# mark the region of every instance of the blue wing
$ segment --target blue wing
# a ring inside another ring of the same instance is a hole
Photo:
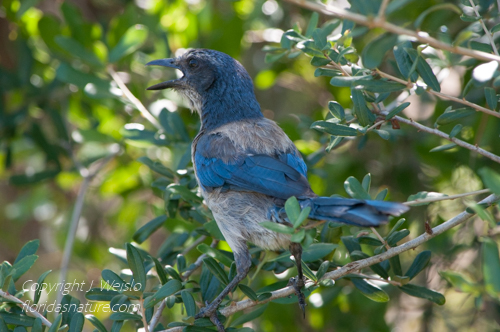
[[[228,157],[228,149],[220,144],[211,144],[207,140],[201,142],[196,149],[194,156],[197,176],[201,186],[208,190],[221,187],[225,190],[237,190],[257,192],[285,200],[293,195],[299,198],[315,196],[311,189],[306,176],[307,168],[301,156],[295,148],[291,151],[281,153],[274,156],[259,154],[242,154],[238,155],[230,152]]]

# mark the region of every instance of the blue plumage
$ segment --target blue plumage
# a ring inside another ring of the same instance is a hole
[[[271,219],[277,222],[287,222],[283,204],[291,196],[296,196],[302,207],[311,206],[310,218],[330,220],[361,226],[377,226],[387,221],[390,215],[396,216],[406,211],[407,207],[399,203],[324,197],[318,197],[311,189],[307,179],[307,167],[296,147],[276,123],[263,117],[254,94],[251,78],[241,64],[224,53],[211,50],[194,49],[175,59],[156,60],[149,64],[178,68],[185,75],[178,79],[160,83],[147,89],[154,90],[172,88],[184,95],[199,114],[202,122],[201,129],[192,145],[192,158],[200,190],[220,229],[234,253],[238,274],[217,298],[196,317],[209,316],[220,332],[224,330],[214,313],[222,300],[247,274],[251,264],[250,256],[246,242],[250,241],[263,248],[273,250],[289,246],[291,252],[296,258],[299,276],[293,283],[302,309],[305,304],[303,295],[300,290],[303,284],[300,260],[302,250],[299,244],[291,243],[289,235],[274,232],[259,225],[263,221]]]

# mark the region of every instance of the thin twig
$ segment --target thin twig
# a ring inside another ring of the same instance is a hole
[[[206,239],[207,237],[206,235],[202,235],[197,239],[189,246],[185,249],[183,250],[181,254],[184,255],[185,255],[190,252],[190,251],[196,247]]]
[[[70,221],[70,223],[64,249],[60,267],[59,282],[60,284],[64,284],[67,275],[75,238],[79,223],[80,218],[82,211],[86,193],[92,180],[106,164],[120,152],[119,145],[111,154],[95,162],[87,168],[80,169],[80,173],[83,177],[83,181],[79,189],[77,197]],[[57,295],[57,303],[61,303],[63,295],[63,288],[61,288]]]
[[[285,0],[288,2],[326,15],[349,20],[361,25],[367,26],[370,28],[381,28],[387,31],[400,35],[406,35],[412,37],[425,44],[429,44],[432,47],[475,58],[476,59],[489,62],[490,61],[495,61],[500,62],[500,57],[495,55],[484,52],[451,45],[431,37],[428,33],[421,31],[418,32],[406,29],[388,22],[379,20],[329,5],[318,2],[299,0]]]
[[[455,137],[450,138],[449,134],[447,134],[437,129],[430,128],[423,125],[410,119],[406,119],[399,116],[393,117],[400,122],[407,124],[416,128],[420,131],[423,131],[440,137],[472,151],[474,151],[500,164],[500,157],[496,155],[477,146],[470,144]]]
[[[380,241],[385,247],[385,248],[389,250],[391,248],[385,240],[378,232],[374,227],[370,227],[371,231],[375,234]]]
[[[474,215],[464,211],[458,215],[439,225],[432,229],[432,234],[425,233],[399,246],[392,248],[381,254],[364,259],[352,262],[336,270],[327,273],[319,280],[331,279],[336,280],[351,273],[357,273],[357,271],[383,261],[407,251],[415,248],[436,236],[441,234],[446,231],[463,223],[468,220]],[[283,298],[295,293],[293,286],[289,286],[284,288],[271,292],[271,297],[262,301],[254,301],[250,299],[242,300],[220,310],[221,314],[227,317],[243,310],[259,305],[264,304],[279,298]],[[495,195],[490,195],[478,203],[490,205],[500,198]],[[178,332],[182,331],[184,327],[177,327],[159,332]],[[313,283],[308,283],[306,286]]]
[[[488,193],[492,192],[488,189],[485,189],[481,190],[453,195],[432,198],[418,199],[402,203],[403,204],[410,206],[418,205],[424,203],[428,203],[446,200],[452,200],[463,197]]]
[[[489,31],[479,13],[473,0],[469,0],[469,2],[471,5],[477,17],[478,17],[486,36],[487,36],[489,40],[491,45],[494,52],[497,56],[499,55],[498,50],[495,44],[494,40],[490,31]]]
[[[52,326],[52,323],[45,317],[31,306],[27,303],[8,293],[0,289],[0,297],[2,297],[23,307],[23,309],[28,308],[28,310],[25,310],[26,313],[31,314],[36,317],[41,319],[42,322],[45,326],[50,327]]]
[[[145,332],[149,332],[148,324],[147,323],[146,318],[146,314],[144,306],[144,301],[143,296],[141,293],[140,299],[140,303],[141,311],[142,321],[144,326]]]
[[[132,93],[127,87],[121,78],[111,66],[107,66],[107,70],[110,75],[124,94],[127,99],[136,107],[144,118],[145,118],[159,130],[164,130],[160,124],[157,120],[147,109]]]
[[[425,91],[430,94],[438,97],[442,99],[449,100],[471,107],[478,111],[500,118],[500,112],[493,111],[489,109],[476,104],[466,100],[448,95],[440,92],[435,91],[431,89],[426,89]],[[413,88],[416,84],[412,82],[407,81],[394,76],[383,72],[377,69],[377,73],[382,77],[387,78],[394,81],[405,85],[409,88]]]
[[[383,0],[379,9],[378,15],[377,16],[377,20],[382,22],[385,21],[385,13],[388,3],[389,5],[390,0]]]

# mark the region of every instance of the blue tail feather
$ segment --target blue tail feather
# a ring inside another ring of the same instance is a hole
[[[300,201],[302,207],[311,206],[311,212],[309,216],[312,219],[327,220],[350,224],[365,227],[371,227],[386,223],[388,220],[389,216],[399,216],[410,208],[400,203],[384,201],[364,200],[330,197],[318,197]]]

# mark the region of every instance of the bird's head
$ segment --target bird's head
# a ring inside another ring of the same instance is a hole
[[[183,76],[179,78],[159,83],[146,89],[150,90],[173,89],[186,96],[191,103],[192,108],[200,113],[203,125],[214,127],[231,121],[235,121],[250,117],[258,117],[262,116],[259,105],[255,98],[252,80],[243,66],[229,55],[218,51],[206,49],[193,49],[176,58],[153,60],[146,65],[156,65],[178,69],[182,72]]]

